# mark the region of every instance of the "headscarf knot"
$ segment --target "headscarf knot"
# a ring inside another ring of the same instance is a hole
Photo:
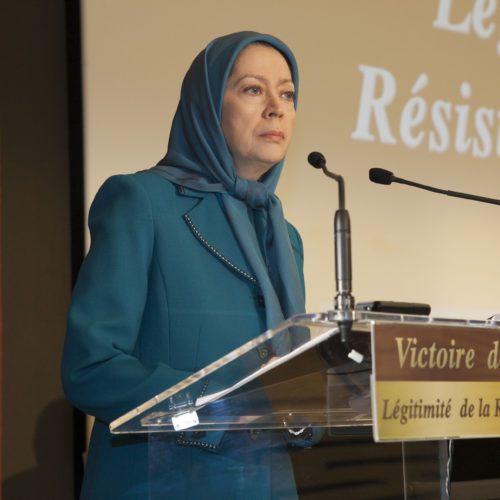
[[[232,194],[239,199],[245,202],[250,208],[268,208],[270,193],[264,184],[253,180],[248,180],[240,177],[236,177]]]

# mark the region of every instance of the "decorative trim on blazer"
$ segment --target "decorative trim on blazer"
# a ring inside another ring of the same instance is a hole
[[[209,450],[213,451],[217,451],[220,449],[220,445],[218,445],[205,441],[198,440],[192,439],[184,439],[185,433],[181,432],[178,437],[176,441],[176,445],[181,446],[187,446],[198,447]],[[191,437],[198,437],[197,434],[201,438],[206,436],[206,432],[193,432]]]
[[[210,432],[208,435],[205,431],[194,431],[188,433],[180,432],[175,442],[179,446],[197,447],[214,452],[218,451],[220,448],[219,444],[225,431]],[[199,395],[199,398],[205,394],[209,384],[209,380],[206,380],[202,389]]]
[[[191,218],[188,214],[186,214],[183,216],[193,233],[200,242],[216,257],[220,260],[231,269],[250,281],[255,284],[258,283],[257,279],[239,267],[234,264],[216,249],[204,238],[200,232],[196,227],[193,222]]]

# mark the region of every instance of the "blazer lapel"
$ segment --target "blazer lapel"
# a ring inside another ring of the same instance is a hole
[[[229,224],[229,223],[216,195],[212,193],[203,193],[186,188],[178,189],[179,194],[183,196],[194,196],[201,199],[195,206],[183,214],[183,218],[193,234],[200,242],[213,256],[221,261],[233,271],[242,277],[256,284],[257,280],[250,269],[246,259],[241,250]]]

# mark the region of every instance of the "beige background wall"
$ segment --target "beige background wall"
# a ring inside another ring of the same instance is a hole
[[[183,76],[195,55],[214,37],[233,31],[248,29],[274,34],[289,44],[298,59],[300,71],[299,111],[295,134],[278,191],[287,217],[299,228],[304,241],[306,256],[307,307],[310,312],[330,307],[335,290],[334,279],[332,220],[337,204],[337,185],[306,164],[309,151],[321,150],[327,158],[329,168],[345,177],[347,204],[352,221],[354,292],[357,301],[378,299],[428,302],[436,315],[483,318],[500,310],[500,207],[444,197],[398,185],[380,186],[368,181],[368,168],[379,166],[394,171],[397,176],[453,190],[500,198],[500,8],[495,0],[259,0],[248,2],[229,0],[85,0],[83,6],[86,187],[88,204],[100,184],[111,174],[137,171],[155,164],[164,154]]]

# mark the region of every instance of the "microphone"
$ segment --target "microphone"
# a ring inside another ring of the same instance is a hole
[[[350,220],[348,212],[345,208],[344,181],[342,177],[329,171],[326,167],[326,160],[323,154],[319,152],[313,152],[308,155],[308,161],[314,168],[321,169],[325,175],[338,181],[339,195],[339,209],[335,212],[334,223],[335,257],[336,281],[336,289],[337,293],[335,297],[334,303],[336,311],[348,311],[354,309],[355,302],[351,292],[352,288],[351,255],[351,243]],[[348,320],[338,322],[342,341],[346,345],[349,357],[360,363],[364,357],[354,350],[351,346],[348,340],[348,336],[351,330],[352,321]]]
[[[326,160],[323,154],[319,152],[311,152],[308,156],[308,162],[314,167],[318,169],[321,169],[326,168]]]
[[[393,180],[393,176],[392,172],[384,169],[378,168],[371,168],[369,172],[369,177],[371,181],[377,183],[387,185],[391,184]]]
[[[411,186],[426,190],[440,194],[444,194],[448,196],[493,204],[500,205],[500,200],[464,193],[441,189],[421,184],[394,176],[393,173],[387,170],[379,168],[371,168],[369,171],[369,177],[371,181],[380,184],[388,185],[394,182]]]

